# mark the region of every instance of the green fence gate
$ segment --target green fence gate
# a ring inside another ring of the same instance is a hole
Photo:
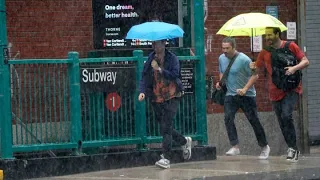
[[[0,110],[1,118],[0,122],[1,158],[13,158],[13,154],[18,152],[47,151],[62,149],[78,149],[80,144],[83,148],[134,144],[141,148],[145,144],[161,142],[158,125],[155,121],[153,113],[148,102],[139,102],[137,89],[145,59],[141,50],[135,50],[132,57],[85,58],[80,60],[77,52],[70,52],[67,59],[34,59],[8,60],[6,26],[0,26],[0,44],[1,48],[0,59]],[[203,0],[194,0],[194,28],[195,56],[177,56],[183,65],[192,70],[194,75],[194,91],[183,96],[175,120],[175,127],[185,135],[189,135],[200,144],[207,144],[206,102],[204,49]],[[81,89],[80,74],[82,65],[97,65],[107,67],[116,62],[126,64],[135,70],[135,87],[131,90],[119,90],[115,92],[86,92]],[[106,109],[106,96],[111,93],[117,93],[120,97],[121,106],[114,110]],[[0,0],[0,21],[5,23],[5,5],[4,0]]]

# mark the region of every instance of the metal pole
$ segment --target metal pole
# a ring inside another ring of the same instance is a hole
[[[185,28],[183,26],[183,6],[182,2],[183,4],[182,0],[178,0],[178,24],[181,28]],[[179,38],[179,47],[183,47],[183,38]]]
[[[300,151],[304,154],[308,154],[310,153],[309,140],[309,135],[308,131],[309,127],[308,114],[308,84],[308,77],[307,68],[302,71],[303,73],[302,80],[303,90],[303,94],[301,98],[299,100],[299,127],[300,131],[299,145]],[[306,21],[305,12],[306,8],[305,6],[306,0],[297,0],[298,10],[298,30],[299,28],[298,35],[298,41],[301,49],[306,53]]]
[[[141,138],[141,144],[138,144],[138,149],[142,150],[144,147],[144,142],[146,138],[146,104],[145,100],[141,102],[138,101],[139,91],[138,93],[139,83],[141,79],[141,75],[143,70],[144,64],[143,59],[142,61],[143,55],[143,51],[141,50],[134,50],[133,52],[133,56],[137,58],[136,75],[136,90],[134,98],[135,116],[135,126],[136,136]]]
[[[204,44],[205,46],[204,39],[204,1],[202,0],[193,0],[194,16],[194,32],[196,55],[200,57],[200,61],[196,63],[195,84],[195,92],[196,108],[197,132],[202,135],[203,139],[198,142],[203,145],[206,145],[208,140],[207,135],[207,128],[206,103],[206,99],[205,76],[205,49]]]
[[[69,52],[68,55],[68,59],[72,59],[72,63],[68,65],[69,80],[70,86],[70,111],[71,131],[71,142],[79,144],[81,144],[82,140],[82,131],[81,110],[81,106],[80,85],[80,73],[79,56],[78,52]]]
[[[11,103],[11,95],[10,76],[10,72],[8,62],[9,54],[7,46],[7,38],[6,19],[5,0],[0,0],[0,22],[2,23],[0,27],[0,105],[0,111],[1,117],[0,121],[1,151],[1,158],[9,159],[13,157],[12,147],[13,143],[12,136],[12,126]]]

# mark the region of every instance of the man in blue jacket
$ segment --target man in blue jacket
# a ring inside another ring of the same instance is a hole
[[[191,159],[191,147],[192,141],[191,137],[185,137],[176,131],[173,127],[173,121],[176,114],[180,99],[183,94],[183,86],[180,77],[180,64],[176,55],[165,49],[166,40],[161,40],[159,41],[154,41],[153,44],[154,51],[150,53],[147,62],[145,63],[139,88],[140,93],[138,99],[140,101],[144,100],[146,96],[151,101],[152,107],[155,113],[155,117],[160,126],[160,131],[163,138],[162,144],[163,152],[160,160],[155,163],[155,165],[164,168],[170,168],[170,161],[172,145],[172,139],[182,146],[184,159]]]

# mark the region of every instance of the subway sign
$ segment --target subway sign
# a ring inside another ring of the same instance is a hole
[[[80,72],[81,92],[102,92],[123,91],[131,91],[136,89],[136,68],[134,64],[107,64],[103,65],[80,65]]]

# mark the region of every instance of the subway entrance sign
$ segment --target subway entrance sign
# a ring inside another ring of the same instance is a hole
[[[131,91],[135,89],[136,85],[136,68],[134,64],[129,64],[129,62],[123,62],[115,64],[99,64],[95,65],[89,64],[80,66],[80,76],[81,92],[105,92],[126,91]]]

